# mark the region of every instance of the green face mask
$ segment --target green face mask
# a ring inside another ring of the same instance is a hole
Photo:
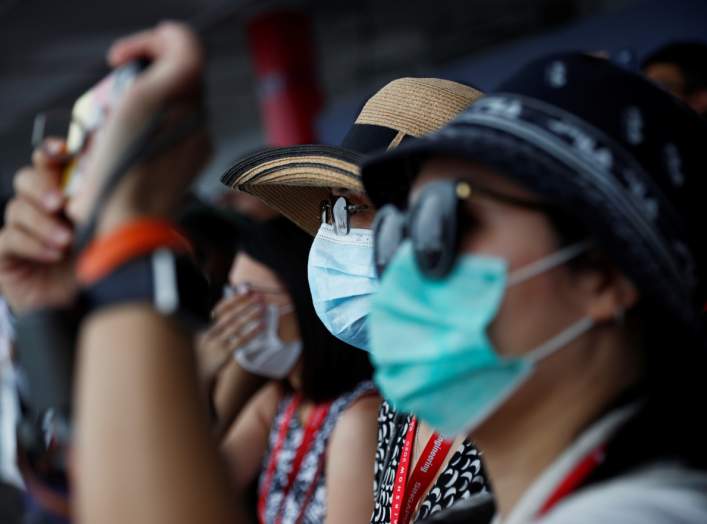
[[[375,379],[384,397],[399,410],[412,413],[447,437],[468,433],[503,403],[531,373],[535,364],[592,328],[592,319],[584,318],[522,357],[503,359],[494,349],[487,336],[487,329],[496,316],[507,287],[520,283],[571,260],[589,248],[586,242],[571,245],[508,275],[506,261],[500,258],[474,255],[461,256],[449,276],[441,280],[429,279],[418,270],[411,244],[407,241],[401,247],[383,276],[380,289],[373,297],[370,318],[371,357],[376,369]]]

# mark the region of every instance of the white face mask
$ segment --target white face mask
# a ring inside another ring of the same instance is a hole
[[[271,304],[266,307],[265,318],[265,329],[244,345],[234,349],[233,356],[242,368],[252,373],[266,377],[276,379],[283,379],[292,371],[302,352],[302,344],[301,339],[285,343],[278,335],[280,317],[294,310],[293,306],[278,306]],[[232,289],[225,294],[233,293]],[[248,330],[250,326],[246,326],[244,330]]]
[[[351,229],[347,235],[337,235],[332,225],[322,224],[311,247],[308,263],[308,276],[311,295],[316,313],[324,325],[334,336],[351,345],[360,349],[368,350],[368,314],[370,310],[370,298],[377,288],[378,282],[373,261],[373,240],[372,231],[367,229]]]

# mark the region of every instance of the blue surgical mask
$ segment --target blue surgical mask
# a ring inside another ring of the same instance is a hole
[[[351,345],[360,349],[368,350],[368,316],[370,309],[370,297],[376,291],[378,284],[373,263],[372,231],[367,229],[351,229],[347,235],[337,235],[330,224],[322,224],[311,247],[308,263],[308,278],[315,311],[325,326],[334,336]]]
[[[507,274],[507,262],[501,258],[473,255],[462,255],[447,279],[433,280],[423,275],[417,267],[411,244],[408,240],[402,245],[383,277],[379,291],[373,299],[370,318],[371,358],[376,369],[375,379],[384,397],[399,410],[412,413],[446,436],[466,435],[493,412],[528,378],[537,363],[592,328],[592,319],[584,318],[522,357],[503,358],[494,349],[487,335],[487,329],[496,316],[507,288],[566,262],[587,249],[586,243],[572,245],[512,273]]]

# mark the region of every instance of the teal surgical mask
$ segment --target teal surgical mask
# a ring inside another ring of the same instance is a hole
[[[314,307],[317,314],[324,325],[334,336],[351,345],[360,349],[368,350],[369,345],[368,332],[368,319],[371,295],[376,291],[378,284],[373,262],[373,244],[372,231],[367,229],[351,229],[346,235],[336,234],[334,227],[328,224],[322,224],[311,247],[308,263],[308,278]]]
[[[455,436],[468,433],[499,407],[531,374],[536,364],[591,329],[593,325],[591,318],[581,319],[540,346],[520,357],[503,358],[494,349],[487,335],[488,328],[496,316],[507,288],[520,283],[573,259],[588,248],[586,241],[566,247],[536,262],[508,274],[507,262],[500,258],[472,254],[460,256],[450,275],[443,279],[429,279],[418,270],[410,241],[405,241],[383,276],[380,289],[373,298],[370,316],[371,358],[376,368],[375,379],[384,397],[399,410],[412,413],[445,436]]]

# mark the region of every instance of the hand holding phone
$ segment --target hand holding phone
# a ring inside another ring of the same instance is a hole
[[[115,43],[109,54],[110,64],[118,69],[141,59],[150,63],[133,81],[114,105],[97,133],[93,134],[77,190],[70,199],[67,210],[69,217],[79,225],[86,224],[106,181],[121,164],[145,130],[152,126],[156,116],[160,117],[156,136],[150,136],[148,141],[157,145],[162,137],[169,137],[189,115],[200,113],[202,77],[204,63],[201,48],[194,34],[181,24],[166,23]],[[182,196],[210,153],[208,137],[203,125],[177,140],[165,140],[170,144],[158,152],[131,165],[107,201],[102,202],[97,222],[97,233],[106,232],[140,216],[171,217]]]
[[[62,143],[48,140],[33,154],[33,164],[18,171],[14,183],[18,191],[7,207],[5,227],[0,232],[0,291],[17,311],[68,302],[76,289],[67,255],[75,234],[63,215],[64,210],[74,224],[81,224],[94,206],[98,191],[114,163],[123,153],[140,124],[148,120],[159,108],[179,103],[184,107],[197,105],[203,62],[200,48],[194,35],[178,24],[167,24],[119,42],[111,51],[111,65],[119,69],[145,57],[152,63],[127,86],[120,74],[111,77],[106,86],[122,86],[122,98],[106,97],[112,112],[100,114],[100,133],[92,135],[90,147],[85,156],[87,164],[76,193],[67,203],[59,182],[65,167]],[[203,131],[184,140],[169,152],[136,169],[102,209],[100,226],[107,231],[139,216],[168,216],[205,159],[209,150],[207,138]],[[96,101],[88,96],[87,107],[96,107]]]
[[[138,60],[117,68],[92,88],[78,98],[72,109],[71,122],[68,130],[66,148],[71,159],[63,172],[62,185],[65,194],[70,197],[76,193],[81,184],[81,180],[86,168],[86,158],[91,146],[92,138],[104,124],[121,99],[140,73],[148,64],[143,60]]]

